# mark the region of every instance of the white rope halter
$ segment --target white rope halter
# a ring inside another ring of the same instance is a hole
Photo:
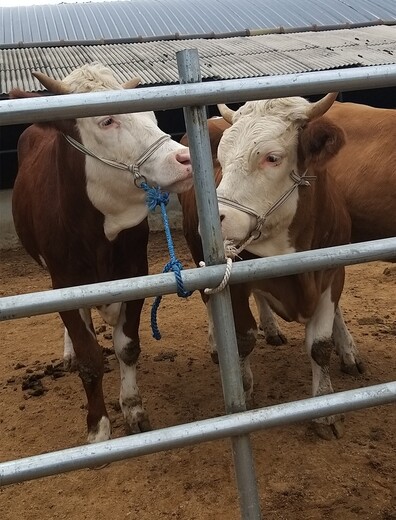
[[[218,197],[218,201],[222,204],[239,210],[256,218],[256,225],[238,248],[237,247],[226,244],[226,256],[230,256],[235,257],[247,247],[252,241],[256,240],[260,237],[262,228],[269,216],[285,203],[298,187],[303,186],[311,186],[309,181],[317,178],[314,176],[307,176],[307,169],[301,176],[292,169],[290,176],[293,181],[293,185],[284,193],[279,198],[265,213],[259,214],[251,208],[242,205],[236,202],[226,199],[222,197]]]
[[[146,149],[146,150],[138,159],[134,164],[128,164],[103,158],[99,156],[87,148],[83,144],[66,134],[63,135],[69,144],[79,151],[102,162],[103,163],[115,168],[128,171],[132,173],[134,178],[134,183],[138,188],[137,181],[147,182],[144,176],[140,174],[139,168],[166,140],[170,139],[170,135],[166,134],[162,136]]]
[[[227,285],[231,275],[232,263],[232,259],[239,255],[252,241],[256,240],[260,237],[262,228],[269,216],[287,201],[294,191],[300,186],[310,186],[310,180],[315,180],[316,176],[307,176],[307,169],[301,176],[292,169],[290,176],[294,183],[264,214],[259,214],[250,208],[233,201],[231,201],[222,197],[218,197],[218,202],[233,208],[239,210],[256,218],[256,225],[238,248],[225,241],[225,253],[227,261],[225,272],[222,280],[218,286],[214,288],[204,288],[204,294],[215,294],[223,290]],[[203,261],[198,264],[202,267],[206,266]]]

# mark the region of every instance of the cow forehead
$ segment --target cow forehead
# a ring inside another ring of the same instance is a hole
[[[100,64],[88,64],[75,70],[63,79],[62,82],[73,92],[85,93],[86,92],[106,90],[119,90],[123,88],[121,84],[116,79],[111,70]]]
[[[301,97],[287,97],[281,98],[248,102],[235,112],[234,123],[247,116],[256,117],[274,116],[284,120],[303,120],[307,119],[307,114],[310,104],[307,100]]]
[[[284,147],[288,146],[291,141],[293,135],[297,135],[297,128],[289,122],[273,115],[261,116],[260,117],[255,114],[249,114],[239,119],[228,129],[224,132],[218,148],[218,155],[221,162],[225,159],[229,160],[232,156],[248,153],[254,149],[272,148],[277,146]]]

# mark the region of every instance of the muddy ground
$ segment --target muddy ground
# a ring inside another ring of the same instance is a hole
[[[396,520],[396,406],[388,405],[347,414],[345,436],[335,442],[318,439],[308,425],[303,423],[251,434],[263,516],[267,520]],[[240,518],[229,439],[114,463],[100,470],[83,470],[0,488],[0,516],[2,520],[43,520],[62,519],[77,520],[105,518],[137,520],[235,520]],[[0,353],[0,460],[4,461],[78,445],[85,443],[85,398],[78,375],[62,371],[63,328],[57,315],[52,314],[0,323],[1,348]],[[221,415],[224,409],[218,367],[212,363],[207,350],[206,313],[197,292],[186,301],[172,295],[164,297],[159,312],[159,323],[163,338],[159,343],[151,337],[149,312],[151,300],[146,301],[141,324],[142,353],[139,364],[139,384],[154,429]],[[396,380],[396,273],[390,264],[375,262],[348,268],[342,304],[347,323],[360,349],[367,367],[366,375],[354,377],[341,373],[334,355],[331,370],[333,386],[338,391]],[[269,347],[261,338],[252,358],[255,386],[253,408],[309,397],[311,388],[310,364],[303,347],[303,330],[301,325],[281,323],[289,341],[283,347]],[[22,250],[0,251],[1,296],[49,289],[49,279]],[[119,373],[111,342],[111,331],[95,313],[95,326],[105,354],[107,370],[103,384],[115,438],[124,435],[124,426],[117,404]],[[150,244],[151,273],[159,273],[169,258],[162,234],[153,233]],[[175,233],[176,252],[186,267],[193,266],[181,235]]]

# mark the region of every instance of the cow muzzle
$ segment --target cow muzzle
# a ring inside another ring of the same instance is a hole
[[[261,216],[251,208],[227,199],[223,197],[218,197],[220,218],[222,234],[226,245],[226,252],[230,253],[234,252],[228,256],[235,256],[245,248],[251,242],[260,238],[261,234],[261,229],[263,224]]]
[[[222,197],[218,197],[219,206],[223,205],[243,213],[254,219],[255,224],[250,230],[244,238],[235,237],[226,248],[226,253],[228,249],[229,256],[236,256],[245,249],[251,243],[261,237],[262,233],[262,229],[266,221],[271,215],[275,211],[286,202],[293,193],[301,186],[310,187],[310,180],[315,180],[316,176],[307,176],[307,170],[301,175],[292,170],[289,175],[293,182],[290,188],[285,191],[273,204],[271,204],[268,210],[261,214],[253,209],[231,200]],[[220,219],[222,223],[222,228],[226,227],[223,223],[225,220],[225,212],[220,212]]]

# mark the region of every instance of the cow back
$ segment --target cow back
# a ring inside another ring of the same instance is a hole
[[[396,115],[396,110],[379,109],[352,103],[337,103],[327,112],[327,117],[343,129],[347,143],[334,158],[328,163],[329,173],[340,188],[345,197],[348,209],[352,219],[352,241],[356,242],[396,236]]]

